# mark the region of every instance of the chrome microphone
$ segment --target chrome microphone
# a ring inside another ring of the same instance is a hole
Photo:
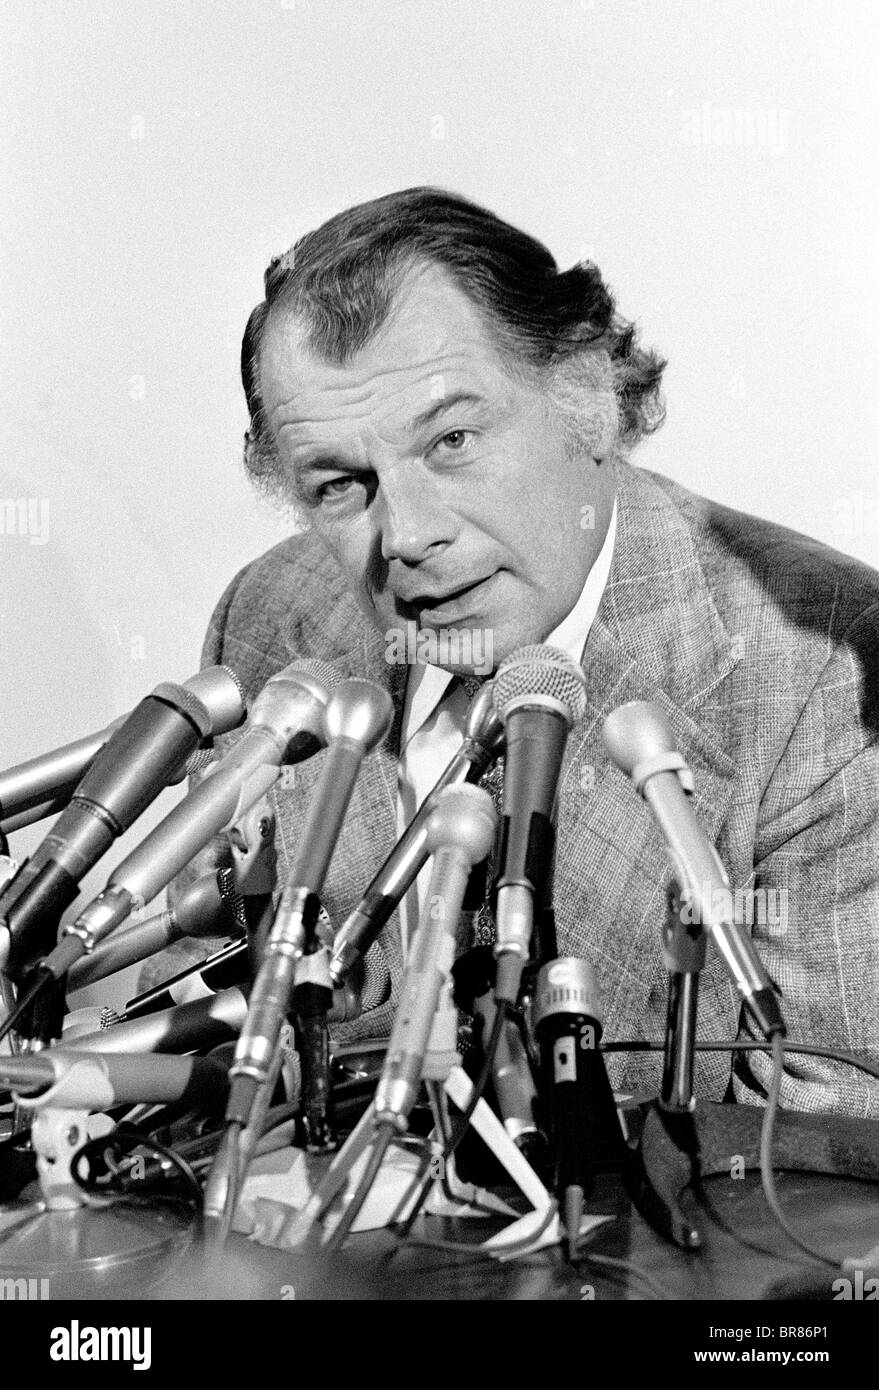
[[[18,1104],[25,1110],[36,1110],[46,1106],[105,1111],[121,1105],[187,1103],[207,1111],[221,1111],[228,1087],[228,1069],[219,1061],[209,1058],[146,1054],[108,1054],[80,1051],[59,1046],[44,1050],[35,1055],[0,1059],[0,1084],[14,1093]]]
[[[610,758],[629,777],[654,814],[664,838],[682,896],[691,908],[690,920],[706,929],[747,1009],[766,1038],[786,1032],[777,992],[750,937],[734,919],[731,888],[726,871],[689,801],[693,786],[692,774],[675,744],[674,734],[663,711],[653,703],[636,701],[621,705],[606,718],[601,735]]]
[[[94,948],[134,910],[152,900],[215,835],[232,827],[276,781],[282,764],[295,763],[314,754],[325,742],[323,717],[330,690],[342,680],[334,667],[318,659],[295,662],[270,679],[255,700],[245,731],[235,745],[146,838],[113,870],[103,891],[65,929],[58,945],[41,966],[55,978],[63,976],[76,960]]]
[[[230,1125],[246,1126],[260,1091],[267,1083],[297,979],[297,965],[316,926],[323,883],[363,759],[386,735],[392,722],[393,706],[388,692],[368,680],[352,679],[343,681],[330,696],[323,718],[328,754],[313,796],[294,863],[281,897],[250,999],[248,1014],[230,1071],[231,1087],[226,1119]],[[331,984],[327,959],[320,982],[312,970],[312,980],[322,985],[331,999]]]
[[[427,826],[438,798],[446,787],[479,781],[503,749],[503,725],[495,710],[491,683],[484,683],[474,699],[468,713],[462,746],[455,754],[403,834],[369,885],[360,901],[341,925],[335,937],[330,968],[334,984],[341,985],[364,957],[429,859]]]
[[[543,644],[519,648],[499,667],[494,680],[494,705],[505,731],[505,768],[502,803],[502,832],[497,874],[493,891],[496,898],[496,942],[497,974],[494,998],[514,1004],[518,995],[522,973],[528,958],[535,912],[541,908],[551,876],[555,837],[553,814],[568,733],[585,713],[585,681],[582,671],[559,649]]]
[[[437,795],[425,827],[427,851],[435,857],[424,910],[410,950],[393,1029],[374,1102],[376,1123],[404,1131],[419,1090],[425,1056],[443,988],[449,991],[458,921],[471,868],[487,856],[493,843],[497,818],[489,793],[467,784],[444,789]]]
[[[235,886],[231,870],[221,869],[202,876],[183,893],[173,908],[115,934],[74,965],[69,972],[68,990],[77,990],[141,961],[185,937],[215,937],[225,935],[242,935],[248,930],[243,901]]]

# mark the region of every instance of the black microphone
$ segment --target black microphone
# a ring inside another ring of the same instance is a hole
[[[225,945],[206,959],[196,962],[126,1003],[123,1010],[113,1019],[113,1026],[216,994],[228,988],[247,984],[250,977],[249,958],[246,941],[234,941]]]
[[[702,926],[709,934],[748,1012],[766,1038],[787,1033],[777,992],[750,937],[734,919],[732,892],[725,868],[694,811],[688,794],[693,790],[692,774],[675,746],[674,734],[663,711],[657,705],[638,701],[619,706],[606,720],[601,735],[612,761],[629,776],[654,813],[667,845],[682,899],[690,907],[689,921]]]
[[[164,789],[201,742],[216,731],[208,704],[189,686],[162,683],[143,700],[109,738],[77,786],[70,803],[0,900],[0,915],[10,937],[7,974],[18,975],[45,949],[45,936],[54,936],[59,916],[77,895],[79,882],[113,843]],[[226,731],[244,719],[245,705],[238,678],[224,668],[214,668],[198,686],[202,695],[221,688],[221,727]]]
[[[469,710],[462,746],[455,754],[403,834],[365,891],[360,901],[341,925],[335,937],[330,968],[333,982],[340,985],[364,957],[429,859],[427,826],[440,794],[446,787],[478,782],[503,749],[503,726],[495,710],[490,683],[486,683],[476,695]]]
[[[116,730],[120,728],[128,716],[122,715],[98,732],[62,746],[8,769],[0,774],[0,829],[7,834],[63,810],[80,780],[101,749]],[[211,758],[210,749],[200,748],[187,758],[186,762],[169,781],[170,786],[208,764]]]
[[[532,1008],[533,1025],[541,1059],[541,1098],[546,1106],[554,1166],[554,1185],[569,1249],[573,1256],[580,1231],[584,1197],[589,1194],[598,1167],[619,1166],[623,1142],[614,1100],[599,1045],[603,1024],[597,977],[588,961],[574,957],[560,957],[543,965],[538,974]]]
[[[277,780],[281,766],[312,756],[325,742],[323,717],[330,690],[342,679],[331,664],[317,659],[295,662],[271,678],[253,702],[247,726],[235,745],[112,872],[105,887],[65,930],[57,946],[41,965],[44,971],[60,979],[78,959],[117,928],[134,909],[152,900],[219,832],[230,829]]]
[[[171,1010],[177,1006],[223,993],[238,984],[246,984],[252,974],[252,943],[247,937],[229,942],[207,959],[196,962],[174,976],[127,1002],[121,1013],[108,1006],[102,1010],[102,1028],[116,1027],[153,1013]],[[327,1017],[330,1022],[349,1022],[360,1016],[364,1006],[362,996],[349,984],[333,991],[331,1005]],[[365,1001],[366,1007],[375,1007],[376,999],[370,995],[367,980]]]
[[[555,836],[553,812],[568,733],[585,711],[585,683],[582,671],[560,650],[543,644],[519,648],[501,665],[494,679],[494,705],[505,731],[505,769],[502,804],[502,830],[497,874],[493,891],[495,899],[497,976],[494,997],[513,1005],[517,999],[522,973],[528,957],[535,914],[541,911],[551,878]]]

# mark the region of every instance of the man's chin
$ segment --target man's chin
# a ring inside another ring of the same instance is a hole
[[[476,676],[485,678],[497,670],[498,666],[520,647],[541,642],[544,638],[537,626],[502,618],[494,623],[489,615],[464,622],[443,624],[433,621],[424,613],[394,614],[383,621],[373,609],[373,621],[379,622],[386,647],[386,658],[389,662],[432,665],[458,676]]]

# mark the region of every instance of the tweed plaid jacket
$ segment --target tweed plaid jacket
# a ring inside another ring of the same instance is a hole
[[[790,1039],[856,1052],[879,1064],[879,575],[852,559],[778,526],[722,507],[650,472],[621,463],[618,470],[618,533],[609,580],[584,655],[588,711],[568,741],[559,799],[555,899],[560,953],[586,956],[598,970],[608,1040],[663,1038],[667,981],[659,948],[671,875],[664,845],[649,809],[605,754],[599,732],[608,713],[626,700],[649,699],[662,705],[695,780],[695,806],[724,863],[763,960],[782,990]],[[358,609],[336,564],[314,535],[289,537],[239,573],[218,603],[205,641],[203,662],[230,664],[253,697],[271,675],[298,657],[320,657],[390,688],[398,715],[388,739],[365,762],[327,880],[323,902],[335,924],[343,920],[395,841],[396,771],[406,670],[385,663],[385,641]],[[796,1109],[831,1110],[879,1118],[879,1083],[843,1064],[788,1054],[782,1103]],[[279,883],[283,883],[324,755],[297,766],[275,798]],[[721,964],[710,948],[700,987],[699,1037],[730,1041],[743,1030],[740,1004]],[[403,967],[396,916],[371,951],[370,973],[386,980],[387,999],[341,1031],[348,1037],[388,1033]],[[609,1072],[616,1089],[656,1092],[660,1060],[653,1054],[609,1055]],[[731,1080],[730,1053],[699,1053],[697,1091],[705,1099],[724,1099]],[[770,1073],[766,1056],[752,1052],[731,1074],[737,1099],[758,1102]],[[750,890],[759,890],[753,912],[745,908]]]

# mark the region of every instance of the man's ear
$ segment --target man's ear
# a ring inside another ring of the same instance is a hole
[[[620,414],[615,388],[613,369],[609,355],[604,349],[587,349],[560,362],[554,370],[550,393],[555,404],[562,414],[573,445],[592,456],[597,464],[612,455],[618,440],[620,424]]]

